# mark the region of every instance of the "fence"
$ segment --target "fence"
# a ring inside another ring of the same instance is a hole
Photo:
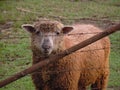
[[[2,25],[0,23],[0,80],[4,80],[5,78],[13,76],[14,73],[18,72],[18,70],[22,71],[32,65],[30,60],[31,60],[30,56],[26,56],[26,53],[28,53],[28,55],[31,55],[30,50],[30,48],[27,43],[29,43],[28,40],[28,36],[26,35],[21,36],[23,32],[19,34],[14,34],[13,36],[13,32],[11,33],[13,25],[14,22],[31,22],[31,20],[21,19],[17,18],[13,19],[10,18],[5,20],[9,22]],[[102,22],[102,25],[105,24],[103,28],[105,28],[111,25],[113,25],[120,21],[119,20],[114,20],[114,22],[108,19],[105,18],[107,17],[91,18],[68,18],[60,16],[52,15],[51,14],[46,16],[45,17],[46,17],[58,20],[59,21],[61,21],[65,23],[74,21],[72,22],[80,21],[89,23],[88,22],[88,21],[93,24],[95,24],[101,22]],[[15,87],[16,90],[20,89],[18,90],[27,90],[29,89],[25,87],[28,86],[32,88],[31,90],[35,89],[31,85],[33,84],[28,85],[28,83],[24,84],[25,80],[20,80],[19,80],[14,83],[9,85],[2,88],[1,89],[6,90],[10,88],[8,87]],[[117,57],[114,64],[118,65],[116,66],[110,66],[111,70],[117,73],[116,76],[111,76],[115,78],[111,78],[110,81],[116,85],[116,84],[114,83],[119,82],[120,77],[117,77],[120,75],[120,71],[118,66],[119,61],[119,54],[117,54],[118,56],[115,55],[114,52],[112,56]],[[31,11],[33,10],[30,6],[31,10],[26,8],[29,8],[30,7],[24,8],[17,6],[17,3],[15,9],[19,10],[17,11],[25,14],[22,15],[27,15],[26,13],[37,15],[39,17],[44,17],[44,16],[45,15],[40,15],[42,14],[35,11]],[[113,49],[111,50],[118,53],[120,52],[119,50],[120,48],[119,43],[120,45],[118,37],[112,41],[112,46],[109,48]],[[61,71],[49,71],[45,73],[51,73],[53,74],[61,72],[68,72],[71,70],[65,70]],[[83,52],[96,51],[106,49],[110,47],[105,47],[106,48],[101,48],[92,50],[80,51]],[[93,34],[95,35],[99,33],[97,32],[93,33],[80,33],[74,34],[75,36],[87,34]],[[115,86],[110,85],[109,87],[113,89],[112,87],[115,87],[115,90],[119,90],[119,85]],[[30,74],[28,74],[25,78],[26,80],[30,76],[32,75]],[[117,16],[113,16],[112,18],[118,18],[120,17],[119,15]],[[2,12],[4,13],[7,15],[7,14],[9,15],[10,14],[5,11]],[[14,29],[14,32],[18,30],[15,29],[19,29],[19,30],[21,29],[17,27],[18,28]],[[14,12],[10,12],[13,16],[14,18]],[[34,21],[36,21],[36,19],[32,19],[32,23]],[[10,1],[5,4],[8,6]],[[23,85],[19,84],[19,83],[23,82]],[[80,71],[78,70],[74,70],[75,72]],[[68,36],[71,36],[71,34],[68,34]],[[93,70],[95,69],[91,68],[89,69]],[[19,53],[22,51],[23,54]],[[109,18],[111,18],[111,17],[106,16]],[[19,69],[16,69],[17,66]],[[26,51],[28,52],[24,52],[24,50]],[[14,53],[14,55],[12,54],[10,53]],[[33,81],[31,80],[29,79],[29,81]],[[5,35],[1,35],[4,34],[5,32]],[[8,30],[10,29],[11,31]],[[94,1],[96,0],[92,0]],[[29,5],[31,6],[31,4]],[[0,10],[2,11],[2,9]],[[116,62],[117,60],[118,62]],[[17,82],[18,84],[16,84]],[[0,0],[1,1],[3,0]],[[19,3],[19,0],[18,1]],[[100,25],[101,27],[101,24]],[[20,46],[21,45],[23,46]],[[26,48],[23,48],[24,47]],[[17,50],[18,49],[20,50]]]
[[[1,39],[0,37],[1,41],[12,39],[20,39],[29,38],[27,36],[21,37],[22,36],[18,36],[16,37],[1,37]],[[62,73],[72,71],[70,70],[65,70],[61,71],[50,71],[46,72],[46,74],[51,73],[53,74],[58,73]],[[75,36],[87,34],[94,34],[95,35],[99,33],[97,32],[93,33],[82,33],[72,34],[68,34],[68,36],[75,35]],[[101,48],[92,50],[80,51],[83,52],[87,52],[97,50],[101,50],[109,48],[110,47],[104,47],[106,48]],[[5,59],[0,60],[0,62],[1,62],[11,61],[9,62],[14,61],[15,58],[11,58],[9,59],[8,57],[8,60],[3,60]],[[18,74],[16,79],[18,79],[19,76],[21,78],[22,77],[27,74],[25,73],[26,71],[25,72],[21,74],[22,73],[18,73],[20,74],[20,76]],[[9,75],[1,75],[2,73],[0,75],[0,77],[13,77],[14,75],[13,74]],[[118,47],[111,47],[111,49],[120,49],[119,45]],[[28,58],[18,58],[21,60],[26,60]],[[79,70],[73,70],[77,72],[77,71],[81,71]],[[116,42],[114,44],[119,40],[117,40],[113,42]],[[93,70],[95,69],[91,68],[89,69]],[[15,87],[20,87],[18,86],[12,86]],[[29,76],[30,76],[30,74],[26,75]],[[11,80],[7,80],[8,82]],[[3,81],[2,84],[4,84]],[[118,89],[119,90],[119,86]],[[117,90],[117,88],[115,89]],[[67,51],[67,53],[68,53],[68,52]],[[21,61],[21,62],[22,62],[23,61]],[[40,73],[41,73],[41,72],[40,71]],[[33,73],[32,72],[32,74],[33,74]],[[96,89],[96,88],[95,87],[95,89]]]
[[[70,48],[66,50],[55,56],[51,56],[51,57],[43,61],[42,61],[39,63],[35,65],[34,65],[31,67],[22,71],[23,72],[20,72],[15,75],[14,75],[11,77],[7,79],[0,82],[0,86],[2,87],[20,78],[25,76],[26,75],[34,72],[39,69],[39,68],[44,66],[50,63],[51,62],[55,62],[55,60],[59,59],[65,56],[70,54],[75,51],[88,45],[106,36],[120,29],[120,24],[119,24],[111,28],[109,28],[109,29],[94,36],[84,41],[79,44],[77,44],[77,45]],[[64,72],[68,71],[68,72],[71,70],[65,70],[63,71],[56,71],[58,72],[54,71],[54,73],[60,72]],[[95,49],[98,50],[106,49],[108,47],[100,49]],[[80,34],[76,34],[77,35],[82,35]],[[75,35],[75,34],[71,34],[71,35]],[[79,70],[75,70],[73,71],[77,71]]]

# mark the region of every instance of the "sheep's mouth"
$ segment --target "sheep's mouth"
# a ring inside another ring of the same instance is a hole
[[[44,56],[48,56],[52,53],[52,49],[42,49],[41,52]]]
[[[44,51],[44,54],[49,54],[49,51]]]
[[[48,50],[44,50],[43,54],[46,56],[48,56],[50,53],[50,51]]]

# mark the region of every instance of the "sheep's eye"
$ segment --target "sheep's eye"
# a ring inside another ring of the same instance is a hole
[[[36,34],[39,35],[40,33],[40,31],[37,31]]]
[[[57,31],[56,34],[59,35],[61,33]]]

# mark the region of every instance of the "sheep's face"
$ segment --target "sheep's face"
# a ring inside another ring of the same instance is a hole
[[[28,24],[25,24],[21,26],[26,30],[31,33],[32,37],[32,46],[36,48],[37,48],[37,51],[38,49],[41,53],[42,54],[45,56],[47,56],[51,54],[53,52],[57,51],[62,43],[63,39],[62,41],[63,37],[63,34],[65,34],[69,32],[74,28],[72,27],[70,27],[66,26],[68,27],[63,27],[63,24],[57,22],[53,22],[49,21],[48,23],[48,21],[44,22],[46,21],[38,23],[37,24],[33,26]]]

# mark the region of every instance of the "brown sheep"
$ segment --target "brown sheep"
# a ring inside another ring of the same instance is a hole
[[[33,83],[35,84],[36,90],[86,90],[89,85],[91,85],[91,90],[106,90],[109,73],[109,63],[110,43],[108,37],[106,37],[88,46],[69,55],[54,63],[51,63],[32,74]],[[55,21],[47,20],[41,20],[43,21],[39,21],[33,25],[27,24],[22,25],[22,27],[26,30],[31,33],[31,46],[33,54],[33,64],[35,64],[43,60],[44,59],[49,57],[49,55],[56,54],[77,44],[91,37],[97,33],[97,32],[101,32],[101,30],[92,25],[84,25],[86,24],[79,25],[79,24],[71,26],[65,26],[59,22]],[[82,35],[78,35],[78,33],[87,33]],[[63,35],[66,34],[69,33],[69,35]]]

